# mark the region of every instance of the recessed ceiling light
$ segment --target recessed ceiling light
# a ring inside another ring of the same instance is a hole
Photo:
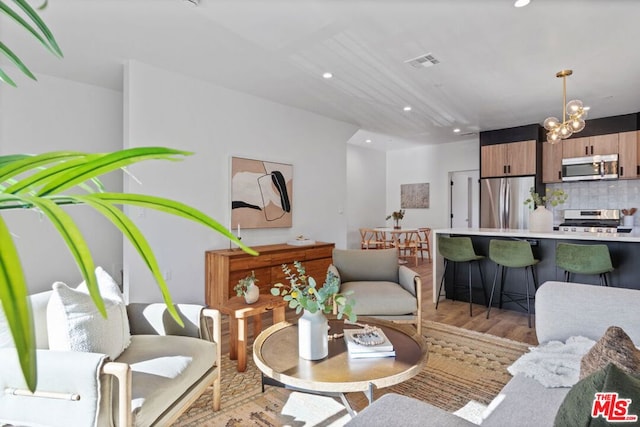
[[[454,128],[453,131],[455,133],[460,133],[461,129],[459,128]]]
[[[329,72],[326,72],[322,74],[322,77],[325,79],[331,79],[333,76],[333,74]]]
[[[373,141],[371,139],[367,139],[366,138],[365,143],[370,143]]]
[[[530,3],[530,0],[516,0],[514,4],[515,7],[518,8],[526,6]]]
[[[412,107],[410,106],[406,106],[402,109],[406,112],[408,112],[412,110]]]
[[[590,106],[585,106],[584,105],[583,110],[588,111],[590,110]]]

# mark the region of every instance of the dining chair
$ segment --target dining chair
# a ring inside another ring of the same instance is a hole
[[[379,232],[371,228],[360,228],[361,242],[361,249],[365,250],[374,249],[382,249],[384,246],[384,240],[380,236]]]
[[[424,252],[426,252],[429,260],[431,260],[430,242],[431,228],[426,227],[418,228],[418,250],[420,253],[421,259],[424,259]]]
[[[398,231],[393,231],[392,234],[394,238],[394,244],[398,251],[399,258],[409,259],[413,258],[416,267],[418,264],[418,259],[419,237],[417,231],[404,231],[400,230]]]

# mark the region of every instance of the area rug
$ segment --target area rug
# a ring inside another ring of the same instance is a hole
[[[375,391],[374,398],[392,392],[416,398],[452,412],[464,407],[470,400],[487,405],[511,377],[506,368],[528,350],[527,344],[429,321],[423,321],[423,332],[428,344],[428,361],[424,369],[412,379],[398,385]],[[246,373],[237,373],[235,367],[235,362],[223,357],[221,410],[214,413],[211,409],[211,392],[204,393],[174,425],[187,427],[204,426],[223,426],[228,427],[251,426],[267,427],[276,426],[342,426],[348,419],[346,412],[335,400],[327,397],[308,395],[276,387],[267,387],[265,393],[261,392],[260,373],[249,356]],[[347,396],[354,410],[362,409],[367,403],[363,393],[351,393]]]

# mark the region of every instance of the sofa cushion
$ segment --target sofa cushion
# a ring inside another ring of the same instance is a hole
[[[570,388],[546,388],[534,379],[518,374],[511,379],[500,392],[496,399],[504,399],[482,423],[482,426],[502,427],[508,426],[531,427],[552,426],[557,411],[567,393],[569,392]]]
[[[398,282],[398,254],[396,249],[370,250],[349,250],[333,249],[333,255],[332,262],[339,272],[339,276],[342,282],[361,281],[381,281]]]
[[[98,266],[96,273],[98,284],[105,306],[107,317],[103,318],[94,303],[84,282],[74,289],[61,282],[54,283],[53,290],[47,306],[47,319],[49,346],[51,350],[68,351],[81,351],[107,354],[113,359],[117,358],[129,344],[130,340],[129,326],[125,304],[118,286],[108,274]]]
[[[555,420],[555,426],[599,426],[610,425],[604,417],[607,412],[606,406],[615,404],[613,400],[602,400],[602,412],[596,412],[596,417],[592,417],[594,408],[594,401],[598,392],[618,392],[617,401],[630,398],[626,415],[633,415],[640,416],[640,379],[629,375],[612,363],[609,363],[606,367],[594,373],[579,381],[568,393],[558,411]],[[616,406],[616,410],[622,409]]]
[[[129,346],[116,361],[130,364],[132,371],[132,408],[134,425],[139,426],[151,425],[156,419],[195,383],[217,364],[216,357],[216,344],[196,338],[177,336],[133,335]]]
[[[393,393],[389,393],[384,395],[363,410],[354,418],[345,424],[345,427],[399,426],[408,427],[439,426],[455,427],[458,426],[475,426],[475,424],[446,411],[419,400]]]
[[[341,292],[353,292],[352,298],[356,301],[352,311],[358,315],[368,315],[372,316],[383,315],[403,315],[412,313],[417,310],[417,302],[415,297],[397,283],[382,281],[355,281],[342,283]]]
[[[613,363],[626,372],[632,374],[640,374],[640,350],[637,349],[632,341],[622,328],[615,326],[608,328],[603,336],[590,350],[581,360],[580,379],[584,378],[596,371],[602,369],[609,363]]]

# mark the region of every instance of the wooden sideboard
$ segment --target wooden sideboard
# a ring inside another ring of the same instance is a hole
[[[233,289],[240,279],[254,271],[258,281],[258,285],[261,293],[269,293],[273,284],[287,280],[281,268],[282,264],[292,264],[294,260],[302,262],[306,270],[307,275],[313,277],[319,284],[324,282],[328,266],[331,265],[334,243],[318,242],[312,245],[298,246],[283,244],[277,244],[251,247],[259,252],[259,256],[252,256],[239,249],[210,250],[205,252],[205,301],[209,307],[218,308],[231,297],[236,295]]]

